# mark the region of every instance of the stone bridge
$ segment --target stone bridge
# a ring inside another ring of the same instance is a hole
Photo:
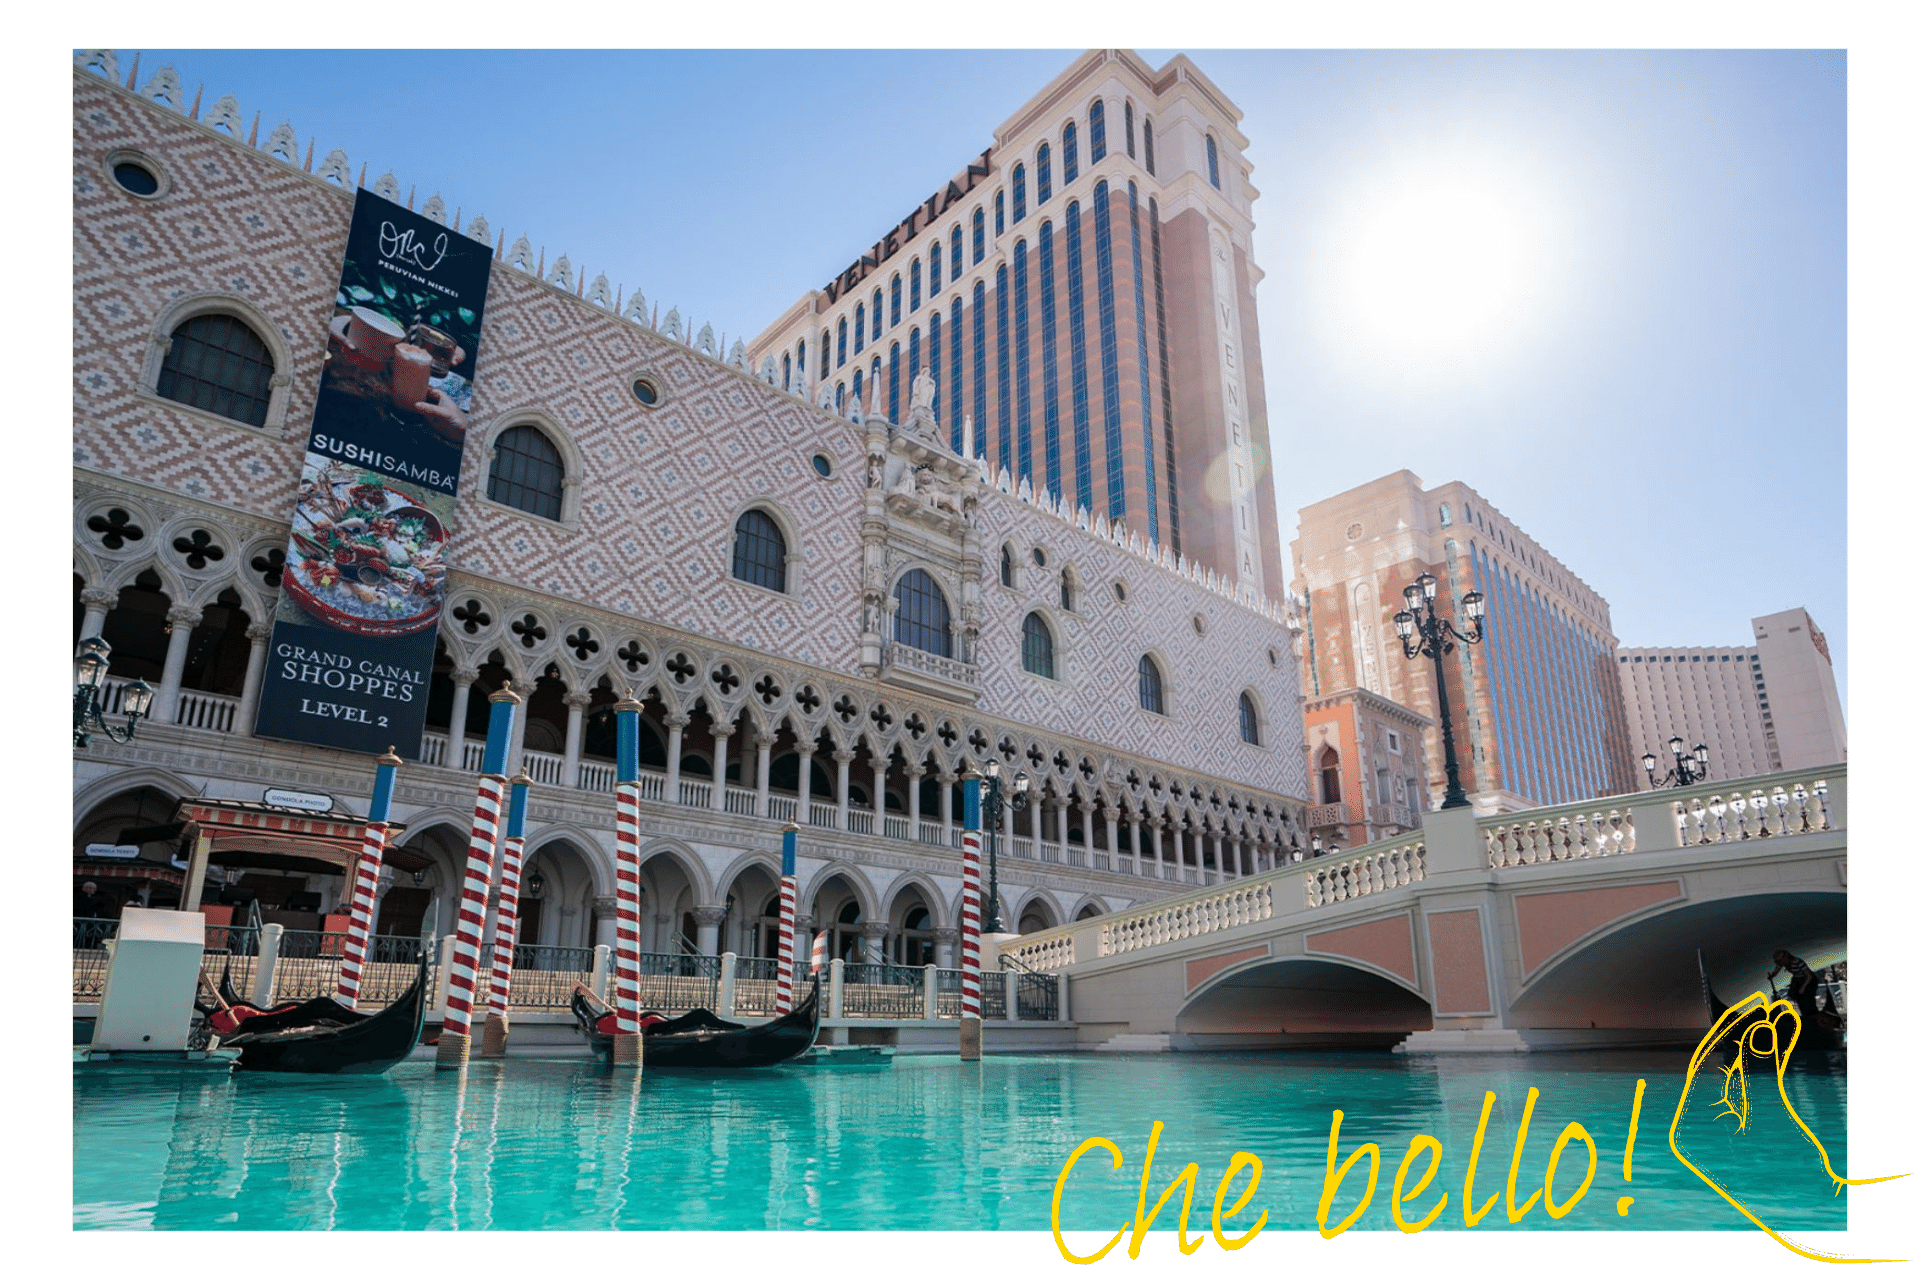
[[[1002,953],[1031,968],[1070,975],[1072,1016],[1083,1044],[1119,1049],[1374,1048],[1396,1045],[1407,1051],[1518,1051],[1598,1045],[1691,1044],[1708,1024],[1695,955],[1703,951],[1723,999],[1766,989],[1771,952],[1784,946],[1818,968],[1846,957],[1846,769],[1838,766],[1486,817],[1465,809],[1428,813],[1419,832],[1108,915],[1003,942]]]

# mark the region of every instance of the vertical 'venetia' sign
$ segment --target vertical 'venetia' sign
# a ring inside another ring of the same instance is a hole
[[[394,745],[404,757],[417,755],[424,720],[437,621],[446,601],[446,560],[491,259],[489,247],[365,190],[358,192],[327,343],[328,350],[300,480],[255,727],[256,735],[374,753]]]

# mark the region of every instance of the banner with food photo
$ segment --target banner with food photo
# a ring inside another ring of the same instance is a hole
[[[261,736],[378,754],[393,746],[404,756],[417,756],[425,715],[436,625],[445,602],[446,561],[491,260],[489,247],[363,189],[357,195],[312,426],[301,473],[255,729]]]

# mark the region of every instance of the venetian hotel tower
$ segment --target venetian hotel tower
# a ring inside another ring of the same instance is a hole
[[[936,418],[961,450],[965,421],[973,421],[972,450],[1012,479],[1109,519],[1274,600],[1284,595],[1254,297],[1261,274],[1251,250],[1253,200],[1239,110],[1183,55],[1155,70],[1129,50],[1095,50],[1082,55],[994,131],[992,142],[946,177],[930,174],[928,194],[890,227],[850,230],[847,266],[798,301],[750,345],[753,367],[777,370],[779,385],[844,411],[849,399],[897,424],[906,412],[914,379],[925,369],[937,382]]]

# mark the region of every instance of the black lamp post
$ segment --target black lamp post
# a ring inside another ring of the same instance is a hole
[[[1460,599],[1468,621],[1468,629],[1463,633],[1454,627],[1451,620],[1439,617],[1433,604],[1438,583],[1431,574],[1423,573],[1403,593],[1407,608],[1395,615],[1394,622],[1406,657],[1411,660],[1423,655],[1432,658],[1448,785],[1442,809],[1466,807],[1470,804],[1460,784],[1458,763],[1453,737],[1443,658],[1455,650],[1454,641],[1471,646],[1484,640],[1485,597],[1475,590]]]
[[[1666,743],[1675,762],[1662,779],[1655,780],[1657,757],[1652,751],[1643,754],[1641,761],[1653,788],[1657,789],[1664,786],[1681,787],[1704,781],[1707,775],[1708,749],[1704,743],[1696,744],[1690,753],[1686,752],[1683,739],[1677,734]]]
[[[123,702],[127,720],[124,730],[118,730],[106,722],[101,710],[109,664],[110,646],[101,638],[93,637],[82,641],[75,661],[76,683],[73,707],[73,744],[76,749],[89,745],[91,731],[100,732],[114,743],[125,743],[133,738],[138,722],[148,714],[154,691],[144,680],[135,680],[127,689]]]
[[[986,766],[986,782],[981,799],[982,821],[987,830],[989,859],[988,908],[984,932],[996,934],[1005,931],[999,912],[999,897],[997,889],[997,842],[1002,823],[1003,799],[1001,780],[1001,766],[999,760],[990,760]],[[1013,780],[1011,797],[1003,801],[1017,812],[1028,807],[1031,781],[1025,771],[1019,771]]]

